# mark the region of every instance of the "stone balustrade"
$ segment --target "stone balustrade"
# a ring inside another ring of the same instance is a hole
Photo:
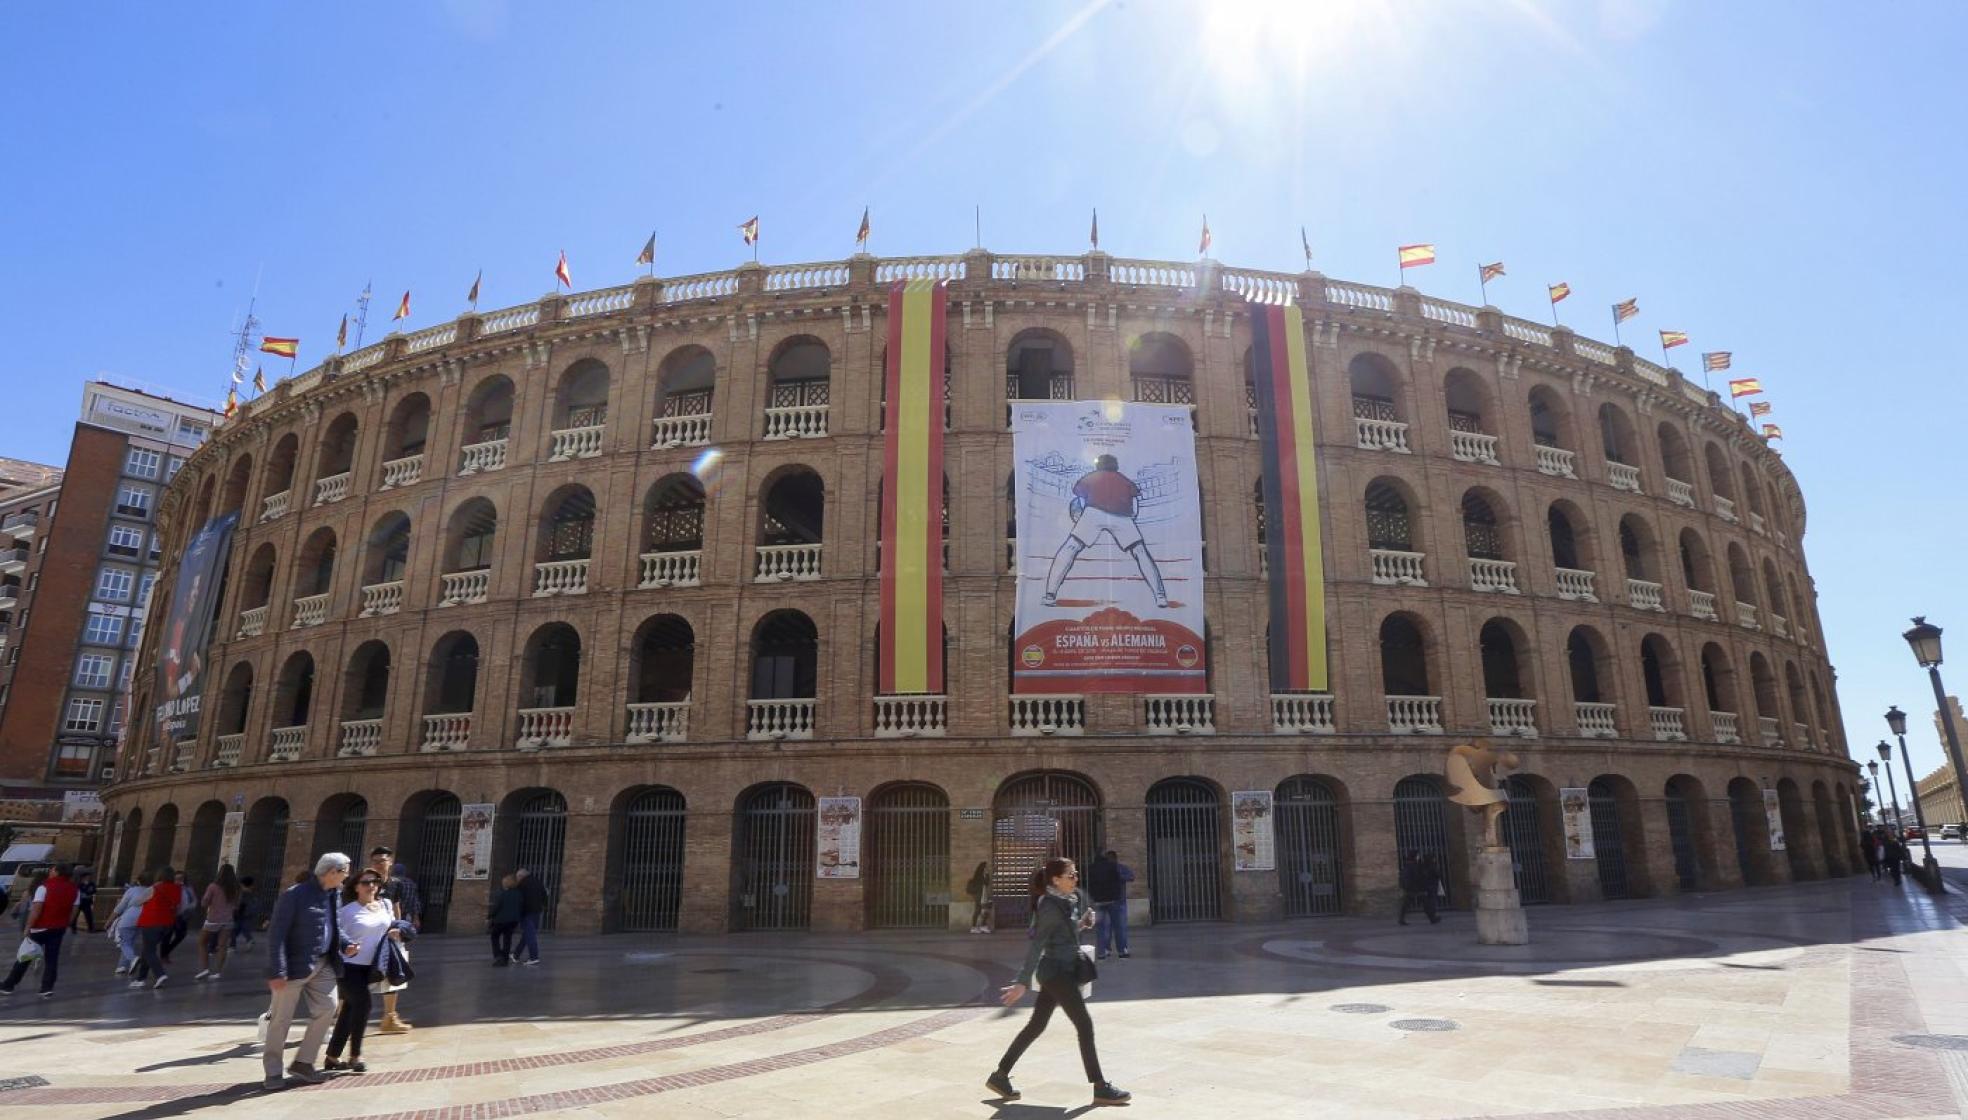
[[[1497,455],[1498,437],[1485,434],[1450,430],[1452,457],[1460,461],[1492,465],[1501,465]]]
[[[616,287],[571,296],[563,303],[561,315],[563,319],[575,319],[628,310],[633,304],[633,285]]]
[[[1470,557],[1468,561],[1470,586],[1473,591],[1490,592],[1515,595],[1520,593],[1516,577],[1516,564],[1511,561]]]
[[[1815,749],[1815,739],[1810,729],[1805,723],[1793,723],[1794,738],[1793,742],[1806,749]]]
[[[1151,733],[1170,734],[1214,734],[1214,694],[1149,694],[1143,697],[1146,729]]]
[[[1607,464],[1608,478],[1610,484],[1614,489],[1638,494],[1642,493],[1639,468],[1628,464],[1609,460]]]
[[[946,732],[948,700],[946,695],[924,694],[896,694],[874,696],[874,735],[880,738],[942,737]]]
[[[330,597],[328,593],[300,597],[293,600],[293,611],[290,629],[298,629],[320,625],[325,621]]]
[[[825,437],[828,433],[828,404],[770,407],[764,410],[763,440],[778,440]]]
[[[1669,477],[1666,481],[1667,496],[1672,503],[1683,507],[1692,508],[1696,505],[1692,486],[1687,482]]]
[[[1737,713],[1732,712],[1711,710],[1709,716],[1714,736],[1714,741],[1721,744],[1736,744],[1741,742]]]
[[[1760,629],[1758,621],[1757,607],[1753,604],[1737,600],[1735,604],[1735,618],[1738,625],[1745,629],[1754,631]]]
[[[747,738],[755,740],[810,739],[814,734],[818,702],[812,698],[794,698],[790,699],[753,699],[747,701]]]
[[[1538,734],[1535,718],[1536,700],[1521,698],[1485,698],[1492,734],[1529,738],[1537,738]]]
[[[1569,450],[1536,444],[1535,454],[1536,466],[1539,472],[1550,476],[1576,479],[1575,466],[1575,453]]]
[[[1714,511],[1717,516],[1726,521],[1733,523],[1738,520],[1733,500],[1716,493],[1713,497]]]
[[[1790,632],[1788,621],[1784,616],[1772,613],[1769,617],[1770,629],[1772,634],[1779,638],[1789,638]]]
[[[1555,575],[1558,596],[1561,600],[1598,603],[1594,588],[1596,573],[1589,570],[1562,568],[1555,568]]]
[[[383,722],[380,718],[368,719],[343,720],[340,724],[340,744],[337,751],[337,757],[365,757],[375,755],[379,749],[382,737]]]
[[[1394,310],[1392,290],[1338,280],[1327,279],[1324,286],[1326,302],[1346,307],[1391,314]]]
[[[244,733],[234,733],[217,736],[215,740],[215,752],[212,764],[213,768],[233,768],[239,766],[242,760],[245,738]]]
[[[469,712],[428,714],[423,717],[424,732],[420,750],[427,753],[434,752],[461,751],[467,749],[472,725],[472,716]]]
[[[627,705],[627,730],[625,741],[633,743],[664,742],[681,742],[688,739],[690,701],[648,702],[631,703]]]
[[[533,304],[490,313],[481,318],[480,337],[494,335],[537,325],[540,315],[538,304]]]
[[[272,728],[268,757],[269,762],[285,762],[299,759],[304,748],[308,730],[307,725]]]
[[[558,462],[598,456],[603,451],[605,424],[552,430],[548,462]]]
[[[850,281],[850,268],[845,264],[807,264],[768,267],[764,277],[764,289],[769,292],[776,292],[807,289],[821,289],[845,287]]]
[[[1009,733],[1014,736],[1062,735],[1074,736],[1083,735],[1085,728],[1085,701],[1083,696],[1066,694],[1015,694],[1010,697]]]
[[[1690,593],[1691,615],[1698,619],[1710,621],[1720,621],[1715,608],[1715,594],[1691,588]]]
[[[518,728],[516,747],[520,749],[535,749],[548,746],[568,746],[571,742],[576,709],[570,706],[524,708],[517,710]]]
[[[445,574],[440,575],[441,595],[439,606],[450,606],[485,602],[489,591],[490,569],[479,569]]]
[[[1411,452],[1408,442],[1408,425],[1402,422],[1356,417],[1356,430],[1357,446],[1363,449],[1387,451],[1406,454]]]
[[[259,636],[265,632],[270,607],[262,605],[240,611],[239,622],[236,638],[241,639]]]
[[[1075,257],[1032,256],[1028,257],[997,257],[991,261],[991,276],[996,280],[1064,283],[1085,281],[1086,275],[1084,259]]]
[[[1766,524],[1764,515],[1752,509],[1748,514],[1748,522],[1752,531],[1761,534],[1766,532]]]
[[[1298,733],[1331,734],[1335,732],[1333,695],[1324,693],[1272,693],[1270,697],[1274,731],[1278,733]]]
[[[1783,740],[1778,719],[1773,717],[1759,716],[1758,721],[1759,739],[1762,746],[1769,747],[1779,747],[1783,745]]]
[[[1653,737],[1657,741],[1672,741],[1679,742],[1688,740],[1685,724],[1685,715],[1683,707],[1649,706],[1649,719]]]
[[[387,461],[382,465],[382,482],[379,490],[386,490],[413,485],[421,479],[424,457],[422,452],[393,460]]]
[[[1441,718],[1441,698],[1434,696],[1404,696],[1388,695],[1385,699],[1389,731],[1399,734],[1443,734]]]
[[[1404,585],[1420,587],[1428,586],[1424,576],[1425,554],[1384,549],[1370,549],[1371,582],[1384,585]]]
[[[260,519],[262,523],[274,520],[284,515],[289,511],[291,498],[291,490],[284,490],[265,497],[262,502],[262,511]]]
[[[361,604],[360,617],[371,617],[394,614],[400,611],[404,598],[405,581],[398,580],[378,584],[366,585],[361,590]]]
[[[315,484],[314,506],[320,506],[344,500],[350,492],[352,473],[347,470],[337,474],[318,479]]]
[[[706,445],[710,442],[712,427],[712,413],[656,418],[652,421],[652,449],[663,449]]]
[[[460,450],[460,468],[457,474],[461,477],[498,471],[506,465],[508,440],[501,438],[463,446]]]
[[[766,582],[818,580],[821,576],[823,544],[815,542],[781,545],[757,545],[757,565],[754,582]]]
[[[1665,612],[1663,587],[1660,583],[1639,579],[1627,578],[1627,596],[1629,604],[1636,609]]]
[[[1579,736],[1591,738],[1617,738],[1616,706],[1611,703],[1576,701],[1574,705],[1575,723]]]
[[[640,576],[638,587],[644,589],[662,588],[676,586],[698,586],[701,581],[701,549],[687,551],[651,552],[640,554]]]
[[[589,558],[536,562],[534,566],[535,576],[532,596],[537,598],[558,595],[586,594],[588,588]]]
[[[194,769],[198,741],[194,738],[177,740],[173,746],[170,773],[185,773]]]

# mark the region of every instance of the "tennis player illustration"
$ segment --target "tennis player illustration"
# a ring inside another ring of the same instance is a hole
[[[1168,608],[1169,602],[1161,571],[1150,553],[1135,519],[1141,491],[1135,482],[1120,472],[1117,457],[1104,453],[1096,459],[1095,468],[1075,482],[1068,508],[1074,520],[1073,527],[1054,555],[1046,581],[1043,605],[1056,606],[1059,592],[1080,555],[1106,532],[1123,551],[1132,555],[1159,608]]]

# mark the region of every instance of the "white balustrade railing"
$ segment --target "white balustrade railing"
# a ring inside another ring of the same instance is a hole
[[[544,597],[556,595],[586,594],[588,587],[588,575],[590,559],[582,559],[536,562],[534,566],[535,574],[533,597]]]
[[[325,621],[329,599],[328,592],[296,598],[293,602],[293,614],[290,629],[297,629],[319,625]]]
[[[1471,590],[1509,594],[1520,594],[1516,574],[1516,563],[1509,561],[1470,557],[1468,561]]]
[[[1630,578],[1626,581],[1628,603],[1636,609],[1665,612],[1663,588],[1660,583]]]
[[[270,607],[263,605],[258,607],[248,608],[240,612],[238,629],[235,636],[240,639],[258,636],[264,634]]]
[[[919,694],[878,695],[874,697],[874,735],[879,738],[939,737],[947,733],[947,695]]]
[[[754,582],[772,582],[794,580],[818,580],[821,574],[823,544],[815,542],[783,545],[757,545],[757,565]]]
[[[1210,694],[1148,694],[1144,698],[1146,728],[1152,733],[1177,734],[1214,734],[1214,696]]]
[[[1719,617],[1715,609],[1715,597],[1713,593],[1699,590],[1690,589],[1691,613],[1695,618],[1710,621],[1719,621]]]
[[[425,752],[461,751],[467,749],[472,723],[472,716],[469,712],[428,714],[423,717],[424,732],[420,749]]]
[[[344,375],[362,371],[381,363],[387,355],[387,343],[376,343],[352,353],[343,359],[341,371]],[[303,379],[298,379],[295,388],[295,396],[301,388],[298,382]]]
[[[926,256],[883,259],[877,262],[875,268],[875,279],[878,284],[891,283],[898,280],[951,280],[964,278],[965,268],[962,256]]]
[[[1639,494],[1641,490],[1640,472],[1638,467],[1623,463],[1609,460],[1607,466],[1609,482],[1614,489]]]
[[[1298,286],[1296,278],[1282,274],[1254,272],[1227,268],[1221,275],[1222,285],[1226,292],[1241,296],[1254,303],[1280,305],[1292,303],[1296,297]]]
[[[291,490],[285,490],[267,496],[263,499],[262,506],[261,522],[267,522],[278,518],[286,514],[290,508],[291,496]]]
[[[1748,514],[1749,527],[1756,533],[1766,533],[1766,525],[1764,515],[1752,509]]]
[[[1779,721],[1773,717],[1758,716],[1758,723],[1759,738],[1762,745],[1768,747],[1783,746],[1783,741]]]
[[[652,421],[652,450],[687,446],[703,446],[710,442],[712,426],[712,413],[702,413],[693,415],[658,417]]]
[[[639,587],[645,589],[679,586],[698,586],[701,581],[701,550],[667,552],[652,552],[641,554]]]
[[[1594,587],[1596,576],[1595,571],[1565,568],[1556,568],[1555,573],[1558,596],[1561,600],[1598,603]]]
[[[1616,360],[1613,348],[1593,340],[1581,338],[1575,336],[1573,342],[1574,353],[1591,361],[1610,366],[1614,365]]]
[[[1791,635],[1787,619],[1783,616],[1774,614],[1769,615],[1770,629],[1774,636],[1781,638],[1787,638]]]
[[[1735,619],[1740,627],[1751,630],[1758,630],[1757,606],[1738,600],[1735,604]]]
[[[449,345],[457,341],[458,327],[456,321],[415,332],[405,338],[405,353],[415,354]]]
[[[1616,709],[1612,703],[1575,701],[1574,706],[1575,722],[1579,736],[1594,738],[1617,738]]]
[[[812,698],[747,700],[747,738],[756,740],[777,739],[810,739],[814,735],[817,706],[817,701]]]
[[[170,768],[173,773],[188,772],[195,768],[195,759],[197,751],[197,739],[182,739],[175,742]]]
[[[1645,359],[1636,357],[1633,361],[1633,369],[1642,379],[1659,386],[1665,387],[1670,383],[1667,369]]]
[[[1466,462],[1501,465],[1496,453],[1498,437],[1487,434],[1450,430],[1452,457],[1458,460]]]
[[[625,741],[635,743],[658,742],[680,742],[687,739],[690,701],[680,701],[631,703],[627,705],[627,731]]]
[[[633,286],[622,286],[615,288],[602,290],[568,297],[563,306],[561,314],[562,319],[573,319],[626,310],[633,305]]]
[[[545,746],[565,746],[572,742],[572,732],[576,709],[570,706],[559,707],[523,708],[518,710],[518,732],[516,745],[520,750]]]
[[[602,453],[605,424],[552,430],[549,463],[596,456]]]
[[[1428,586],[1424,576],[1425,554],[1384,549],[1370,549],[1371,582],[1386,585],[1407,585],[1421,587]]]
[[[506,465],[508,439],[502,438],[462,446],[459,473],[461,477],[500,470]]]
[[[769,292],[844,287],[849,281],[849,267],[844,264],[809,264],[801,265],[774,266],[767,269],[764,280],[764,289]]]
[[[215,742],[216,748],[212,765],[216,768],[231,768],[239,766],[243,756],[245,737],[243,732],[217,736]]]
[[[337,474],[318,479],[315,484],[315,492],[314,505],[318,506],[337,502],[346,498],[350,491],[352,475],[348,470]]]
[[[382,483],[379,489],[384,490],[412,485],[420,480],[424,458],[422,453],[412,455],[385,462],[382,467]]]
[[[1383,450],[1400,453],[1410,453],[1407,437],[1408,425],[1402,422],[1355,417],[1357,445],[1363,449]]]
[[[1197,283],[1196,269],[1192,266],[1171,264],[1167,262],[1124,260],[1116,259],[1110,262],[1109,276],[1113,283],[1134,286],[1157,286],[1179,288],[1194,288]]]
[[[404,597],[404,581],[398,580],[389,582],[364,586],[361,590],[361,606],[360,617],[369,617],[399,613]]]
[[[272,729],[268,757],[269,762],[281,762],[298,760],[304,747],[308,729],[306,725],[299,726],[279,727]]]
[[[828,434],[828,404],[778,407],[769,407],[764,410],[764,423],[763,440],[823,437]]]
[[[1475,311],[1465,306],[1424,296],[1421,300],[1421,313],[1426,318],[1450,325],[1473,329],[1477,328],[1477,320]]]
[[[1709,715],[1715,742],[1722,744],[1737,744],[1741,742],[1737,712],[1710,710]]]
[[[1681,707],[1649,706],[1649,719],[1654,739],[1658,741],[1686,741],[1688,737],[1685,726],[1684,711]]]
[[[1795,742],[1805,748],[1810,749],[1815,748],[1815,740],[1810,728],[1804,723],[1794,723]]]
[[[1535,720],[1536,700],[1521,698],[1486,698],[1488,712],[1492,734],[1531,738],[1537,737],[1538,731]]]
[[[1539,472],[1556,477],[1577,478],[1574,467],[1576,455],[1571,450],[1536,444],[1535,454],[1536,466]]]
[[[1674,504],[1690,508],[1695,507],[1695,502],[1692,485],[1687,482],[1669,477],[1666,481],[1667,496]]]
[[[1348,282],[1328,279],[1325,285],[1325,295],[1328,302],[1359,309],[1387,312],[1391,313],[1393,309],[1393,294],[1391,290]]]
[[[454,573],[444,573],[440,576],[441,590],[440,607],[485,602],[489,590],[490,570],[481,569]]]
[[[1331,694],[1317,693],[1274,693],[1270,695],[1274,731],[1280,733],[1311,733],[1330,734],[1336,730],[1334,720],[1334,701]]]
[[[383,720],[376,719],[343,720],[340,725],[341,739],[337,752],[338,757],[364,757],[376,754],[381,743]]]
[[[1045,256],[1027,257],[997,257],[992,260],[992,278],[998,280],[1064,282],[1080,282],[1085,280],[1085,267],[1083,259]]]
[[[1441,719],[1441,698],[1430,696],[1389,696],[1384,697],[1389,728],[1391,732],[1403,734],[1441,734],[1443,730]]]
[[[1060,735],[1076,736],[1085,733],[1085,702],[1083,696],[1063,694],[1012,695],[1010,699],[1009,734],[1017,736]]]
[[[1540,324],[1518,319],[1506,317],[1503,321],[1503,331],[1506,337],[1548,348],[1554,343],[1551,329]]]
[[[539,321],[540,311],[536,303],[486,314],[482,319],[479,332],[480,337],[487,336],[537,325]]]
[[[1733,500],[1718,493],[1713,495],[1714,508],[1716,515],[1726,521],[1734,522],[1738,520],[1735,509],[1735,504]]]
[[[668,279],[664,280],[663,301],[667,304],[722,297],[735,294],[738,288],[737,273],[728,271]]]

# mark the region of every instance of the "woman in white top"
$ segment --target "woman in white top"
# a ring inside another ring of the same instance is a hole
[[[119,962],[114,974],[125,975],[136,965],[140,956],[138,944],[139,935],[136,923],[143,905],[152,895],[151,875],[146,872],[139,875],[136,883],[126,885],[107,924],[108,935],[119,950]]]
[[[356,1073],[367,1072],[361,1057],[362,1043],[371,1007],[370,982],[381,977],[377,962],[387,940],[401,940],[391,902],[377,898],[383,879],[375,871],[364,869],[349,889],[354,898],[339,910],[340,931],[349,942],[338,987],[342,1002],[327,1049],[323,1069],[332,1070],[346,1069]],[[350,1058],[345,1064],[340,1057],[346,1044]]]

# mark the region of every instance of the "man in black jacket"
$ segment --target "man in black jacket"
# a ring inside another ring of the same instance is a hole
[[[1440,921],[1436,911],[1436,898],[1440,882],[1440,876],[1432,855],[1425,856],[1417,850],[1409,852],[1402,865],[1400,877],[1403,896],[1398,923],[1406,926],[1408,913],[1418,903],[1432,925]]]
[[[397,920],[410,922],[414,930],[421,930],[421,898],[415,883],[395,860],[393,849],[379,844],[369,852],[369,868],[383,878],[384,883],[377,897],[391,903]],[[378,1026],[379,1032],[385,1034],[407,1033],[414,1026],[398,1014],[399,991],[385,990],[383,997],[383,1014]]]
[[[1116,851],[1109,850],[1101,854],[1090,867],[1086,887],[1098,914],[1097,957],[1107,959],[1110,942],[1122,959],[1130,956],[1127,929],[1127,884],[1135,879],[1135,873],[1119,861]]]
[[[264,1088],[277,1089],[285,1086],[282,1070],[287,1034],[298,1006],[304,999],[307,1005],[307,1025],[294,1062],[287,1070],[299,1081],[316,1084],[325,1078],[313,1065],[333,1024],[336,1007],[336,987],[345,954],[356,946],[345,938],[338,922],[339,891],[351,868],[349,856],[333,852],[320,856],[311,879],[292,885],[279,896],[268,929],[269,958],[268,985],[272,994],[263,1053]]]
[[[525,868],[520,868],[516,874],[522,901],[521,934],[520,952],[528,958],[519,963],[527,965],[538,965],[540,961],[538,930],[543,917],[549,906],[549,896],[545,886],[538,877]]]

